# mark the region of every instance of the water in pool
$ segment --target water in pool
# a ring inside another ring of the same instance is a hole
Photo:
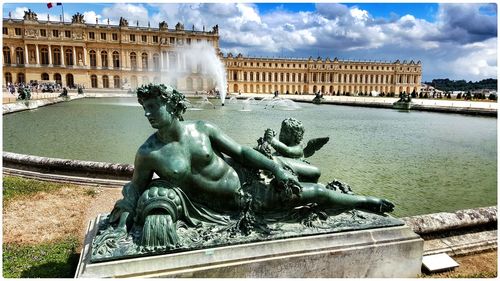
[[[334,178],[350,183],[356,193],[386,198],[396,203],[395,216],[405,216],[493,205],[497,204],[497,118],[411,111],[403,112],[387,109],[308,104],[264,106],[268,102],[233,100],[221,108],[219,100],[210,100],[215,106],[187,110],[185,120],[203,119],[216,124],[239,143],[253,147],[268,127],[278,132],[283,118],[293,117],[303,121],[306,130],[303,139],[330,136],[330,142],[308,160],[322,170],[321,182],[325,183]],[[136,150],[148,136],[154,132],[145,118],[141,107],[134,98],[103,98],[99,99],[83,99],[3,116],[3,137],[4,151],[50,157],[109,162],[133,163]],[[199,101],[193,100],[192,104],[196,106]]]

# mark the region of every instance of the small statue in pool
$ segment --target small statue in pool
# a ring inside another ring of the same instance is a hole
[[[94,240],[93,253],[104,253],[109,250],[109,245],[115,245],[120,236],[134,236],[134,241],[146,248],[162,247],[169,249],[178,248],[185,235],[178,236],[177,231],[182,231],[186,228],[197,228],[206,223],[227,226],[236,218],[238,229],[245,231],[251,231],[253,223],[280,218],[277,213],[283,214],[306,205],[311,205],[323,209],[347,210],[358,209],[382,214],[393,210],[394,206],[391,202],[375,197],[345,194],[326,188],[324,184],[313,182],[301,182],[299,177],[285,167],[282,162],[271,159],[252,148],[240,145],[215,125],[206,121],[184,121],[183,114],[187,107],[187,102],[183,94],[168,86],[163,85],[149,84],[138,88],[136,92],[139,101],[151,126],[157,130],[139,147],[135,159],[135,168],[131,182],[127,183],[122,190],[123,198],[117,202],[108,218],[109,227]],[[273,176],[270,181],[262,177],[262,170],[267,172]],[[283,191],[291,189],[296,190],[294,195]],[[153,174],[160,178],[153,181]],[[262,218],[256,221],[252,217]]]
[[[312,101],[315,104],[319,104],[323,102],[324,98],[323,99],[323,94],[321,92],[317,92],[315,95],[315,96]]]
[[[310,182],[317,183],[321,174],[320,169],[308,163],[305,159],[311,156],[325,145],[329,141],[329,137],[316,138],[308,141],[305,148],[302,142],[305,129],[301,121],[294,118],[288,118],[282,121],[279,137],[276,139],[276,132],[271,129],[266,130],[263,138],[259,140],[257,150],[277,162],[284,167],[292,171],[297,176],[299,181],[304,182]],[[272,155],[270,149],[265,147],[268,143],[275,151]]]
[[[60,97],[62,97],[67,98],[68,96],[68,92],[66,88],[67,87],[63,87],[63,90],[59,96]]]
[[[17,98],[19,100],[23,100],[27,101],[31,99],[31,92],[29,88],[20,86],[18,89],[18,92],[19,94]]]

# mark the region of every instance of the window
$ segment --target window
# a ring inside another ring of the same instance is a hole
[[[66,30],[65,33],[65,37],[67,38],[71,38],[71,31]]]
[[[117,33],[113,33],[112,35],[112,39],[113,41],[117,41],[118,39],[118,34]]]
[[[113,81],[114,79],[114,88],[120,88],[120,77],[118,76],[114,76]]]
[[[109,88],[109,79],[107,75],[103,75],[102,80],[103,84],[103,88]]]
[[[53,52],[54,52],[53,59],[53,64],[56,65],[60,65],[61,63],[61,52],[59,48],[55,48]]]
[[[46,48],[41,48],[41,52],[40,50],[41,56],[41,64],[45,65],[50,63],[49,62],[48,49]],[[42,79],[45,80],[49,80],[47,79]]]
[[[101,40],[106,40],[106,33],[101,33],[100,36]]]
[[[187,38],[186,40],[186,44],[189,45],[191,45],[191,38]]]
[[[94,40],[95,38],[95,33],[93,32],[89,32],[89,39],[90,39]]]
[[[4,63],[7,64],[11,64],[11,60],[10,49],[9,47],[4,47],[3,49]]]
[[[175,42],[175,38],[174,37],[170,37],[169,40],[170,40],[170,44],[174,44]]]
[[[147,36],[146,35],[142,35],[141,38],[142,38],[142,42],[147,42]]]
[[[8,28],[7,27],[3,27],[3,35],[8,35]]]
[[[19,35],[18,36],[22,35],[21,28],[15,28],[15,35]]]
[[[93,50],[92,49],[89,53],[90,57],[90,66],[92,67],[96,67],[97,63],[96,62],[96,52]]]
[[[144,52],[141,56],[142,66],[142,68],[147,70],[149,68],[148,65],[148,55],[145,53]]]
[[[97,76],[95,75],[91,75],[91,87],[93,88],[97,88]]]
[[[53,37],[59,37],[59,31],[57,30],[53,30]]]
[[[45,37],[47,36],[46,29],[40,29],[40,36]]]
[[[158,36],[153,36],[152,41],[153,39],[153,43],[158,43]]]
[[[130,34],[130,40],[131,42],[135,42],[135,34]]]
[[[101,59],[102,67],[103,67],[107,68],[108,66],[108,55],[106,51],[101,51]]]
[[[116,51],[114,51],[113,54],[113,67],[115,68],[119,68],[120,64],[119,66],[119,53]]]
[[[73,53],[72,49],[66,49],[65,52],[65,57],[66,65],[72,65],[74,64],[73,59]]]
[[[17,47],[19,48],[16,48],[16,64],[24,64],[24,52],[22,48],[21,47]]]
[[[131,67],[133,70],[137,69],[137,57],[135,52],[132,52],[130,55]]]
[[[201,39],[197,39],[197,43],[200,43],[201,41]]]

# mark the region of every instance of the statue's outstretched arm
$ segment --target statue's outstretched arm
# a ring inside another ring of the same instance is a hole
[[[214,125],[209,123],[203,123],[204,130],[207,132],[214,148],[221,152],[230,156],[241,164],[248,167],[270,171],[276,178],[280,182],[290,182],[296,186],[300,187],[298,180],[294,175],[286,171],[281,165],[265,156],[252,148],[241,145],[235,141]]]

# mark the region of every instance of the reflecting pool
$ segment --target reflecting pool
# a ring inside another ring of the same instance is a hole
[[[304,139],[329,136],[331,141],[308,160],[322,169],[321,182],[325,183],[334,178],[350,183],[356,193],[387,198],[396,204],[395,216],[405,216],[493,205],[497,204],[497,118],[413,111],[403,112],[387,109],[308,104],[302,103],[291,106],[267,106],[268,102],[234,100],[221,107],[219,100],[210,100],[216,107],[190,108],[185,115],[186,120],[204,119],[215,124],[238,142],[252,147],[256,145],[256,140],[263,135],[266,128],[272,128],[278,132],[282,120],[287,117],[293,117],[302,121],[306,129]],[[95,161],[133,163],[135,152],[147,137],[154,132],[145,118],[141,107],[134,98],[103,98],[99,99],[83,99],[3,116],[3,137],[4,151],[52,157]]]

